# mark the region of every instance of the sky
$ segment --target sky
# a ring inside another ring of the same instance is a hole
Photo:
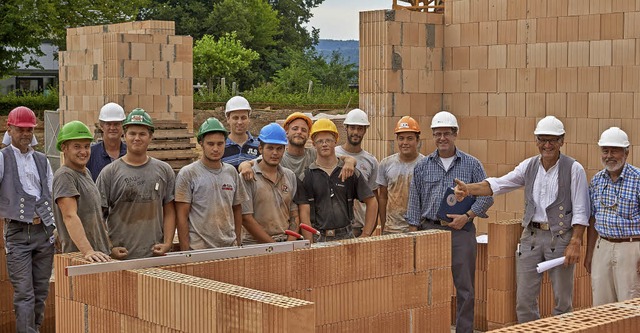
[[[320,39],[351,40],[359,40],[359,12],[364,11],[382,9],[390,9],[394,0],[325,0],[320,6],[312,10],[313,16],[310,21],[310,25],[316,28],[320,29]]]

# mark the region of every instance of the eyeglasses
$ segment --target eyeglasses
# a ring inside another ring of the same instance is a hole
[[[321,146],[326,144],[328,145],[332,144],[336,142],[334,139],[322,139],[314,141],[314,144],[319,145]]]
[[[561,137],[550,139],[541,139],[540,137],[536,137],[536,141],[539,143],[544,145],[544,144],[548,143],[554,145],[560,142],[562,139]]]
[[[452,132],[445,132],[443,133],[434,133],[432,134],[433,138],[438,138],[442,137],[445,138],[449,138],[453,136],[455,134]]]
[[[600,205],[604,208],[615,209],[618,204],[618,200],[619,194],[617,190],[616,190],[614,186],[611,186],[611,191],[607,190],[610,184],[606,184],[602,189],[599,196],[599,201]],[[607,192],[606,194],[605,196],[605,192]]]

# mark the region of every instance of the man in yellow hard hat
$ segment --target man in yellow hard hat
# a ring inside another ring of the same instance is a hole
[[[322,242],[350,238],[354,238],[351,224],[354,218],[353,209],[353,201],[357,199],[365,203],[366,207],[366,213],[365,224],[361,237],[366,237],[371,235],[375,227],[377,212],[377,202],[371,190],[358,170],[344,181],[339,176],[344,162],[336,157],[335,148],[338,138],[338,132],[334,123],[328,119],[319,119],[313,125],[311,131],[311,137],[317,152],[317,158],[303,174],[302,185],[295,202],[299,205],[301,223],[309,224],[320,231],[321,235],[314,240]],[[304,230],[303,234],[308,240],[313,236]]]

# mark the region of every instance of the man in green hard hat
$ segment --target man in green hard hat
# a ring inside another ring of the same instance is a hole
[[[181,250],[214,248],[241,245],[242,223],[242,214],[241,203],[248,199],[244,187],[240,182],[240,177],[234,166],[222,161],[224,154],[228,132],[218,119],[212,117],[208,119],[201,125],[197,134],[198,143],[202,149],[202,155],[200,159],[182,168],[177,176],[175,189],[176,215],[179,241]]]
[[[104,168],[98,177],[97,184],[102,196],[102,205],[113,247],[112,256],[132,259],[163,255],[171,249],[175,230],[175,217],[174,194],[175,175],[169,164],[147,155],[147,149],[152,139],[155,127],[151,118],[143,109],[136,108],[128,115],[123,124],[127,153]]]
[[[57,229],[63,253],[81,252],[86,260],[93,262],[104,262],[110,260],[111,246],[106,226],[102,216],[101,200],[100,193],[89,172],[87,166],[91,153],[91,143],[94,137],[88,127],[80,121],[71,121],[63,126],[57,137],[57,149],[64,154],[64,164],[55,172],[53,180],[53,199],[56,203],[54,210],[55,218],[58,222]]]

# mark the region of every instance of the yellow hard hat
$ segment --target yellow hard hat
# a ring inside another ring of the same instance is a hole
[[[312,125],[310,134],[313,139],[314,135],[320,132],[330,132],[334,134],[336,140],[339,140],[339,136],[336,125],[330,120],[325,118],[323,118],[318,120]]]

